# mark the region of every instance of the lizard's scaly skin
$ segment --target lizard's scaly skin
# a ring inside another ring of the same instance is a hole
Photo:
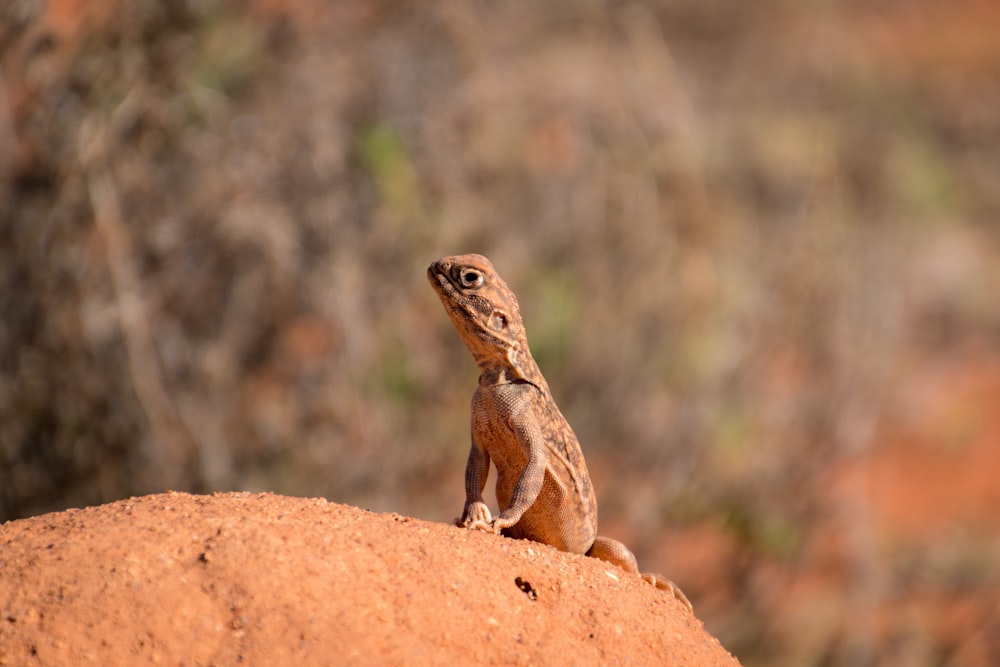
[[[639,571],[634,554],[620,542],[597,535],[597,502],[578,439],[552,397],[547,384],[529,350],[516,298],[485,256],[472,254],[442,258],[429,266],[427,276],[459,334],[482,371],[472,402],[471,447],[465,475],[466,500],[460,526],[549,544],[561,550],[599,558],[638,575]],[[483,497],[491,460],[497,471],[496,495],[501,510],[499,517],[493,518]],[[644,580],[673,594],[690,609],[690,603],[677,586],[658,575],[642,574]]]

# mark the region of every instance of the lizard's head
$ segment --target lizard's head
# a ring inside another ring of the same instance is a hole
[[[437,293],[456,329],[482,370],[504,370],[516,377],[527,379],[531,371],[523,365],[532,364],[516,297],[497,273],[488,259],[477,253],[442,258],[432,263],[427,270],[428,280]]]

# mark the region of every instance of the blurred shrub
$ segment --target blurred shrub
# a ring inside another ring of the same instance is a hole
[[[748,663],[867,662],[875,640],[843,630],[856,608],[869,609],[874,552],[864,550],[864,499],[847,509],[830,499],[830,470],[865,457],[887,392],[907,355],[943,354],[966,340],[998,340],[997,181],[1000,172],[995,93],[970,64],[961,82],[880,65],[883,19],[853,7],[794,6],[778,0],[741,6],[697,2],[400,5],[396,3],[100,2],[86,4],[10,2],[0,8],[0,519],[171,488],[188,490],[265,489],[448,520],[460,509],[474,367],[422,277],[427,263],[440,255],[476,251],[488,254],[518,294],[536,355],[589,455],[607,523],[633,533],[641,560],[656,552],[663,527],[712,526],[730,559],[695,598],[726,594],[706,610],[713,630]],[[857,528],[842,561],[825,575],[838,590],[816,616],[800,617],[780,592],[806,578],[828,535]],[[798,618],[812,625],[796,639],[784,634]]]

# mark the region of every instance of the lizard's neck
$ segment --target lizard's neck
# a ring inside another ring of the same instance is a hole
[[[481,374],[479,380],[480,386],[493,386],[520,381],[528,382],[543,390],[548,390],[546,381],[526,345],[522,343],[505,350],[503,355],[499,358],[493,356],[477,359]]]

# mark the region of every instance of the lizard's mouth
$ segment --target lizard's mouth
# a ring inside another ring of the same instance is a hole
[[[450,274],[451,264],[445,262],[437,261],[430,265],[427,271],[428,280],[451,317],[454,321],[456,308],[464,312],[473,320],[478,319],[476,312],[460,289],[454,283]]]
[[[428,267],[427,272],[428,279],[431,284],[439,293],[443,292],[450,296],[454,296],[457,292],[456,288],[451,283],[448,272],[449,266],[442,266],[440,262],[434,262]]]

